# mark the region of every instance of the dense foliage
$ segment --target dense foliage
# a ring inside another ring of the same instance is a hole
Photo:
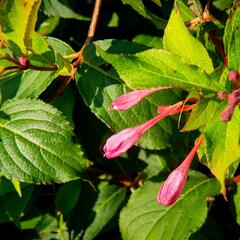
[[[0,7],[0,220],[1,234],[9,239],[55,239],[76,240],[80,239],[167,240],[199,239],[210,240],[240,239],[240,145],[240,0],[84,0],[0,0]]]

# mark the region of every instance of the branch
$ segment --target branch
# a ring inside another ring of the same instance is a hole
[[[102,3],[102,0],[96,0],[95,3],[93,12],[92,16],[91,21],[88,32],[87,37],[83,45],[79,51],[75,55],[76,60],[73,64],[74,70],[73,69],[74,76],[72,73],[71,76],[64,81],[54,94],[54,95],[49,98],[48,101],[52,101],[56,98],[61,95],[61,94],[70,82],[74,79],[76,71],[78,67],[82,62],[83,61],[83,57],[82,54],[84,49],[93,39],[95,34],[98,21],[99,17],[99,15]]]
[[[87,37],[84,44],[81,48],[79,52],[76,55],[77,60],[73,63],[74,67],[78,67],[81,63],[83,59],[82,53],[84,49],[93,39],[95,34],[98,21],[99,17],[100,10],[102,2],[102,0],[96,0],[92,16],[91,21],[89,28]]]

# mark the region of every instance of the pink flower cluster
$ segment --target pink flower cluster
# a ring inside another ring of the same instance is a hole
[[[226,122],[230,121],[234,112],[234,110],[236,107],[240,102],[240,75],[238,72],[234,71],[230,71],[228,77],[229,81],[231,81],[233,86],[233,90],[232,93],[228,94],[223,92],[219,92],[218,94],[218,98],[221,100],[227,99],[228,101],[228,105],[223,111],[220,117],[221,121]]]
[[[184,105],[185,103],[183,100],[173,105],[165,106],[159,106],[157,110],[157,115],[153,118],[146,122],[138,126],[131,128],[127,128],[116,134],[110,137],[106,142],[103,149],[104,151],[104,156],[107,158],[114,158],[119,156],[124,153],[134,145],[137,144],[136,143],[143,134],[165,117],[186,111],[192,110],[195,105]],[[187,173],[190,166],[191,162],[199,147],[202,141],[202,137],[200,137],[193,149],[179,167],[174,170],[169,176],[159,191],[157,199],[160,204],[167,206],[173,204],[177,199],[181,193],[185,184],[187,177]],[[144,98],[149,95],[157,91],[170,88],[171,87],[159,87],[151,89],[145,89],[133,91],[123,95],[113,101],[110,109],[118,111],[126,110],[132,107],[138,103]]]

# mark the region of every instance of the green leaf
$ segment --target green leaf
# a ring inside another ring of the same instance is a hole
[[[65,215],[66,215],[73,209],[77,202],[81,191],[81,182],[78,180],[74,181],[72,181],[67,183],[60,187],[57,193],[55,201],[56,207],[59,210]]]
[[[64,18],[69,19],[75,19],[85,21],[90,19],[79,14],[74,12],[72,9],[65,5],[60,2],[61,1],[55,0],[43,0],[43,5],[44,13],[48,16],[50,17],[51,16]]]
[[[59,39],[52,37],[48,37],[50,36],[46,37],[47,42],[50,44],[53,49],[55,54],[55,58],[57,58],[57,55],[60,54],[63,56],[68,55],[75,53],[74,51],[71,47],[71,46]]]
[[[73,142],[72,137],[72,130],[70,125],[65,119],[60,112],[51,106],[39,100],[19,99],[14,99],[6,102],[1,106],[0,131],[1,140],[0,145],[0,171],[8,178],[25,182],[34,183],[50,183],[54,181],[61,183],[80,178],[85,176],[85,169],[88,165],[88,161],[84,157],[79,145]]]
[[[8,46],[14,50],[14,52],[22,53],[26,54],[28,48],[31,48],[31,41],[34,33],[35,25],[37,19],[37,15],[39,7],[41,3],[41,0],[30,0],[26,1],[12,0],[11,1],[3,0],[0,4],[0,38],[7,42]]]
[[[155,25],[158,29],[164,29],[166,25],[166,21],[165,20],[160,18],[154,14],[149,11],[144,5],[142,0],[122,0],[124,4],[128,4],[136,11],[141,15],[146,18],[151,20]]]
[[[39,97],[39,96],[51,83],[57,76],[63,72],[61,68],[57,71],[42,71],[28,70],[24,72],[21,78],[19,86],[16,95],[17,98],[30,98],[34,99]],[[73,54],[74,52],[72,48],[67,44],[58,39],[50,37],[43,41],[46,41],[48,45],[49,44],[50,44],[53,52],[53,57],[51,52],[51,58],[56,59],[54,58],[59,58],[63,58],[59,56],[60,52],[65,55]],[[44,56],[45,55],[40,55],[40,63],[43,58],[46,60]],[[47,50],[46,52],[44,50],[41,52],[44,52],[47,54]],[[41,47],[42,44],[39,43]],[[65,60],[65,64],[66,62],[68,60]],[[32,58],[31,61],[32,63]]]
[[[213,174],[214,174],[221,184],[222,192],[225,193],[225,187],[224,182],[227,171],[230,166],[236,161],[240,159],[240,148],[239,144],[240,124],[240,111],[238,107],[236,107],[231,121],[227,122],[220,122],[220,115],[223,110],[226,106],[224,103],[219,106],[219,108],[214,117],[207,125],[203,133],[206,138],[207,143],[205,151],[207,159],[208,166]]]
[[[133,40],[133,41],[138,43],[141,44],[148,46],[152,48],[163,48],[163,41],[161,37],[148,35],[141,34],[136,36],[135,36]]]
[[[219,188],[216,180],[208,178],[200,174],[194,173],[188,180],[180,197],[174,205],[167,207],[158,204],[156,200],[157,194],[162,184],[154,182],[149,182],[132,194],[128,203],[121,213],[120,218],[120,228],[123,240],[147,240],[151,239],[178,240],[188,239],[192,232],[194,232],[199,229],[204,222],[207,216],[207,211],[206,196],[218,194]]]
[[[16,192],[16,188],[13,184],[13,182],[9,180],[2,176],[0,178],[0,196],[11,193],[12,192]],[[20,187],[22,188],[22,189],[28,185],[29,184],[22,183]],[[20,197],[21,197],[19,193],[18,195]]]
[[[60,22],[60,18],[58,17],[49,17],[48,19],[41,23],[41,24],[38,29],[38,32],[43,35],[48,35],[52,33],[56,28]]]
[[[110,185],[103,183],[99,185],[99,193],[98,198],[93,208],[93,212],[94,216],[92,223],[88,227],[85,232],[83,238],[83,240],[91,240],[95,238],[101,231],[108,222],[113,218],[123,201],[124,201],[126,193],[126,188],[120,187],[116,185]]]
[[[21,78],[21,81],[17,92],[16,95],[17,98],[29,98],[36,99],[46,88],[51,82],[53,79],[55,75],[55,71],[39,71],[29,70],[24,72]]]
[[[149,152],[146,150],[142,149],[139,151],[138,158],[139,159],[146,163],[146,168],[144,168],[143,172],[146,176],[147,179],[152,178],[150,177],[156,176],[167,167],[167,162],[165,158],[158,153],[160,152],[155,153],[153,152]],[[138,162],[139,164],[139,161]]]
[[[98,51],[103,58],[108,62],[112,64],[117,71],[121,79],[131,88],[149,88],[159,86],[172,86],[190,89],[206,90],[216,92],[224,90],[224,87],[215,81],[211,81],[206,73],[202,70],[194,66],[189,65],[183,62],[180,57],[165,50],[157,49],[152,49],[131,55],[130,54],[126,55],[110,54],[103,51],[98,48]]]
[[[218,103],[215,101],[207,99],[200,99],[202,100],[198,101],[196,105],[193,109],[189,117],[187,122],[182,131],[190,131],[195,130],[206,125],[214,116],[214,115],[218,108]]]
[[[190,21],[190,20],[194,19],[195,16],[194,15],[191,9],[181,0],[177,0],[176,3],[177,1],[177,5],[179,8],[181,16],[184,22],[186,21]]]
[[[37,239],[47,240],[58,239],[71,239],[68,232],[67,233],[67,228],[66,223],[61,220],[62,216],[60,214],[60,220],[58,220],[58,218],[51,215],[47,213],[48,214],[45,214],[23,222],[21,222],[21,227],[24,229],[34,229],[34,233],[38,235],[34,237]]]
[[[212,4],[218,9],[222,11],[230,7],[231,5],[232,3],[233,5],[234,0],[214,0]]]
[[[198,17],[202,18],[203,9],[201,4],[200,0],[186,0],[187,4],[192,11],[196,17]]]
[[[195,65],[201,68],[208,73],[212,72],[214,68],[210,57],[209,56],[207,51],[200,41],[196,39],[190,34],[183,21],[177,4],[175,4],[166,28],[164,34],[163,40],[164,48],[172,52],[181,57],[189,64]]]
[[[226,25],[224,35],[224,42],[225,52],[227,53],[228,59],[228,66],[230,70],[234,70],[237,71],[240,65],[240,17],[240,7],[238,7],[230,16]]]
[[[15,97],[18,90],[19,85],[21,81],[22,74],[18,74],[14,76],[13,76],[3,79],[0,81],[1,97],[2,103],[7,100]]]
[[[22,191],[21,186],[19,181],[11,180],[13,181],[11,181],[15,189],[19,196],[20,197],[22,197]]]
[[[75,124],[73,121],[73,114],[75,103],[73,90],[72,90],[71,86],[67,86],[64,90],[64,91],[60,96],[55,99],[53,103],[52,103],[54,107],[55,107],[59,110],[65,115],[67,119],[71,124],[73,126],[75,126]]]
[[[39,66],[48,66],[48,67],[55,63],[56,59],[53,48],[50,45],[47,40],[43,36],[38,33],[34,33],[32,40],[32,44],[31,49],[32,54],[29,57],[31,64]]]
[[[96,56],[96,52],[95,45],[92,44],[85,49],[84,53],[84,60],[78,72],[80,76],[77,79],[77,84],[80,92],[83,97],[85,102],[91,109],[102,121],[115,130],[118,131],[128,127],[133,127],[144,122],[157,115],[157,106],[162,104],[163,105],[172,104],[178,101],[178,97],[172,92],[168,90],[156,93],[150,96],[135,106],[127,111],[123,111],[119,112],[115,111],[108,111],[111,104],[114,99],[131,90],[120,83],[122,82],[117,75],[112,69],[108,69],[109,66],[105,66],[103,60]],[[172,131],[169,119],[163,119],[146,133],[139,141],[138,144],[142,147],[152,149],[162,149],[169,146],[169,139]],[[121,52],[122,51],[140,51],[145,48],[138,44],[125,41],[103,41],[94,43],[106,49],[111,48],[111,51]]]
[[[33,186],[29,186],[25,188],[24,188],[22,197],[19,197],[18,193],[16,192],[6,195],[2,196],[1,199],[2,205],[6,213],[10,220],[11,221],[13,221],[17,223],[19,219],[23,214],[24,210],[29,202],[31,198],[33,191],[34,187]]]

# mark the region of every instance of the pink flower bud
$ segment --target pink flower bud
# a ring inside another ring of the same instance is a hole
[[[195,145],[183,162],[173,171],[171,173],[161,187],[158,194],[157,199],[158,203],[162,205],[167,206],[172,205],[177,199],[180,195],[183,189],[186,182],[187,176],[188,171],[191,163],[197,151],[203,140],[203,136],[200,136]]]
[[[234,91],[230,94],[229,93],[228,99],[229,105],[234,106],[236,106],[240,101],[240,89],[238,89]]]
[[[227,122],[231,120],[234,110],[234,106],[230,105],[228,106],[227,106],[221,114],[220,118],[222,122]]]
[[[124,153],[135,144],[142,135],[150,128],[155,124],[162,119],[161,115],[157,115],[157,116],[147,122],[143,124],[133,128],[129,128],[125,129],[118,133],[110,137],[106,142],[103,149],[104,151],[104,156],[108,158],[114,158],[119,156]]]
[[[30,63],[27,57],[23,55],[19,57],[19,63],[23,69],[27,69],[29,67]]]
[[[109,158],[114,158],[119,156],[124,153],[136,143],[141,136],[141,132],[137,127],[135,128],[129,128],[125,129],[117,134],[114,135],[108,139],[103,149],[105,153],[104,156],[104,157]]]
[[[237,78],[238,73],[235,71],[230,71],[228,75],[229,80],[231,81],[235,81]]]
[[[119,111],[126,110],[130,108],[138,103],[144,98],[149,95],[159,90],[168,89],[172,87],[156,87],[158,88],[148,89],[136,90],[125,94],[115,99],[112,103],[111,109],[114,110]]]

